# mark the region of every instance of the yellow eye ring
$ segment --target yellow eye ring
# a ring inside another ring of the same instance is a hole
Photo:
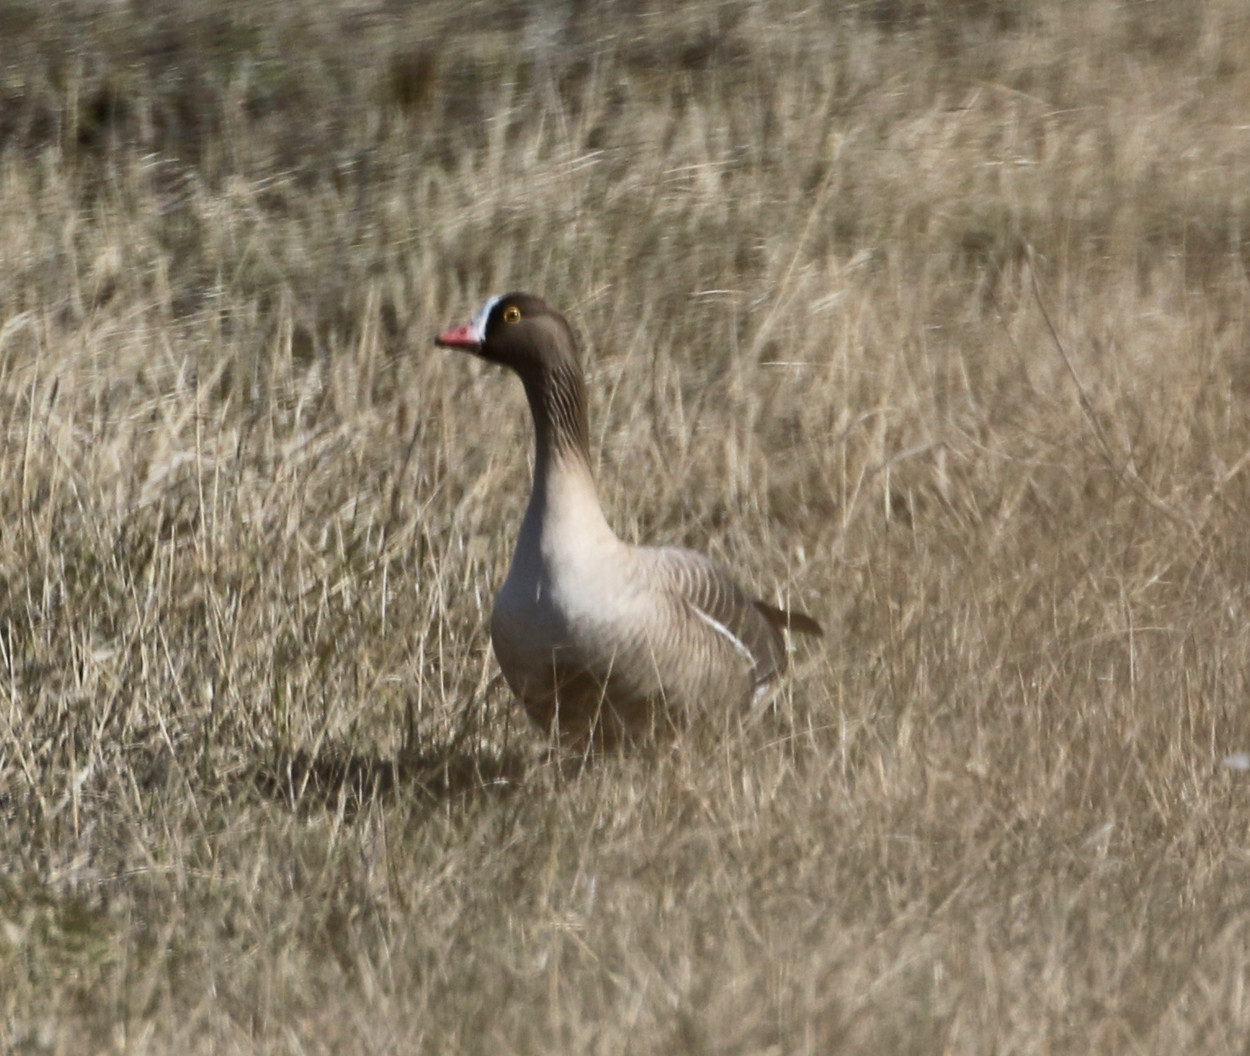
[[[504,309],[502,316],[504,323],[514,324],[520,321],[521,317],[521,311],[514,305],[510,305]]]

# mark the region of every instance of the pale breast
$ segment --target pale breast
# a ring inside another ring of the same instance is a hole
[[[567,616],[558,605],[550,575],[540,561],[526,560],[519,551],[495,602],[491,623],[492,644],[504,676],[515,693],[524,700],[527,692],[542,692],[551,680],[551,659],[555,652],[570,641]]]
[[[575,570],[567,561],[555,570],[541,562],[516,561],[497,601],[491,627],[494,649],[507,682],[536,723],[547,730],[557,721],[563,739],[576,741],[592,729],[596,740],[610,742],[644,735],[660,724],[687,725],[695,710],[743,707],[750,701],[754,687],[751,658],[716,619],[703,618],[678,585],[654,574],[653,551],[623,547],[619,553]]]

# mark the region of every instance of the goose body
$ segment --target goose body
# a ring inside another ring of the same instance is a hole
[[[809,616],[788,613],[748,597],[719,564],[696,552],[678,548],[635,547],[617,538],[601,510],[589,459],[585,385],[572,333],[565,319],[536,296],[511,294],[490,299],[469,324],[440,335],[435,342],[512,368],[522,379],[533,415],[537,445],[533,486],[508,575],[497,597],[491,621],[492,645],[505,679],[536,725],[566,742],[606,746],[636,740],[670,726],[683,727],[697,708],[745,707],[774,681],[787,665],[783,627],[819,634],[821,629]]]

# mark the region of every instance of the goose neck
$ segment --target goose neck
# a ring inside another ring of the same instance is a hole
[[[576,362],[565,362],[544,368],[522,378],[533,417],[536,439],[536,478],[547,478],[559,463],[580,463],[588,473],[590,468],[587,402],[584,378]]]

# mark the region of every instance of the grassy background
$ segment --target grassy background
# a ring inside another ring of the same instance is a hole
[[[140,18],[118,3],[4,1],[0,24],[0,1051],[22,1053],[770,1052],[1241,1053],[1250,1037],[1250,787],[1224,757],[1249,749],[1250,265],[1250,17],[1239,0],[803,3],[599,4],[169,2]],[[801,652],[774,709],[728,734],[607,760],[578,775],[545,755],[496,680],[485,624],[526,496],[529,426],[516,380],[430,346],[431,335],[506,288],[531,289],[564,309],[586,341],[594,442],[605,505],[625,538],[691,545],[723,557],[752,589],[817,614],[829,636]]]

